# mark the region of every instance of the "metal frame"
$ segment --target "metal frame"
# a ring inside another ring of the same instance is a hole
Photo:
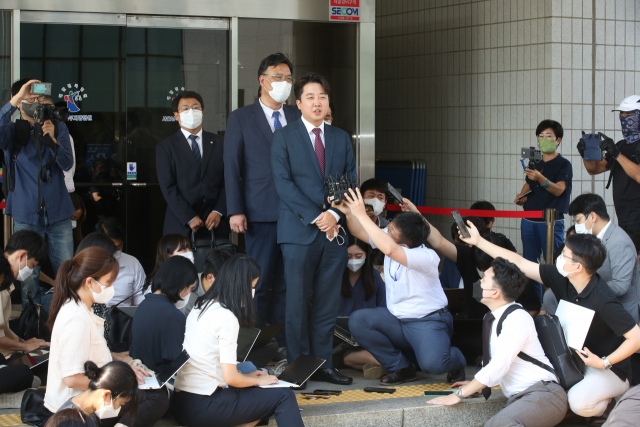
[[[359,177],[361,182],[374,177],[375,173],[375,23],[360,23],[358,27],[358,51],[357,74],[357,124],[358,134],[356,138],[356,158],[359,169]]]

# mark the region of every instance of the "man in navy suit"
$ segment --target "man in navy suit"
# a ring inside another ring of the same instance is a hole
[[[338,225],[343,226],[346,220],[339,209],[328,207],[328,192],[324,187],[325,177],[345,174],[355,180],[357,172],[350,139],[346,132],[332,126],[325,125],[324,119],[329,109],[330,87],[325,78],[315,73],[309,73],[295,83],[296,104],[303,114],[301,119],[275,132],[271,152],[271,162],[276,189],[280,197],[280,205],[277,234],[283,252],[287,287],[286,325],[287,347],[287,358],[291,363],[300,354],[306,354],[327,360],[314,375],[314,379],[339,384],[350,384],[352,379],[339,373],[332,365],[333,332],[338,311],[342,276],[348,260],[345,231],[338,233]]]
[[[276,191],[271,170],[270,156],[273,132],[298,120],[301,115],[297,108],[283,104],[291,93],[293,66],[287,56],[279,52],[264,58],[259,66],[258,73],[261,95],[255,103],[233,111],[229,116],[224,141],[225,182],[228,214],[232,231],[245,234],[246,252],[259,263],[262,273],[255,289],[255,302],[259,327],[285,323],[286,291],[282,253],[277,242],[277,223],[280,200]],[[281,331],[276,338],[280,347],[286,347],[285,332]]]
[[[163,235],[172,234],[182,234],[188,236],[201,230],[215,230],[215,234],[222,237],[228,237],[229,231],[228,221],[224,218],[226,214],[226,204],[223,161],[223,137],[202,130],[202,122],[204,104],[203,99],[198,93],[190,91],[182,91],[172,101],[172,106],[176,119],[180,125],[180,131],[156,145],[156,162],[158,181],[164,197],[168,204],[165,216]]]

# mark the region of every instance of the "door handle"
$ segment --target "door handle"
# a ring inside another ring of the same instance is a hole
[[[131,186],[138,187],[146,187],[147,185],[147,183],[130,183]]]

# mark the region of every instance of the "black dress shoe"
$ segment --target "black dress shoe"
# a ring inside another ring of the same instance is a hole
[[[300,391],[305,390],[307,386],[307,382],[304,382],[301,386],[295,387],[290,387],[291,390],[296,391]]]
[[[461,381],[465,381],[466,377],[464,368],[460,369],[456,369],[452,370],[447,373],[447,382],[451,384]]]
[[[385,386],[392,385],[398,385],[403,383],[417,380],[416,368],[412,365],[409,367],[394,371],[385,376],[380,379],[380,384]]]
[[[353,379],[342,374],[335,368],[323,368],[325,369],[320,369],[315,372],[311,379],[315,381],[320,381],[327,382],[340,385],[348,385],[352,383]]]

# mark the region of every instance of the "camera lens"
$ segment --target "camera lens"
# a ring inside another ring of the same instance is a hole
[[[64,107],[58,107],[53,110],[52,115],[54,119],[65,122],[67,121],[69,116],[69,112],[68,108]]]

